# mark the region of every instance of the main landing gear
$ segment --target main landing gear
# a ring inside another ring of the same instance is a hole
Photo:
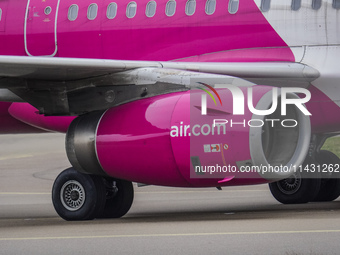
[[[329,170],[327,170],[325,175],[319,172],[319,177],[309,178],[308,174],[304,171],[298,171],[288,178],[277,182],[271,183],[269,185],[270,190],[275,199],[284,204],[291,204],[304,203],[316,201],[332,201],[336,199],[340,196],[340,175]],[[321,167],[333,166],[340,163],[340,159],[333,153],[329,151],[322,150],[315,154],[315,160],[309,157],[304,161],[303,167],[313,164],[322,166]],[[315,172],[312,174],[318,174]]]
[[[134,194],[133,186],[131,182],[118,179],[101,177],[102,176],[89,175],[78,172],[72,168],[68,168],[59,174],[54,183],[52,191],[52,199],[55,210],[64,220],[90,220],[96,218],[117,218],[121,217],[127,213],[132,205]]]

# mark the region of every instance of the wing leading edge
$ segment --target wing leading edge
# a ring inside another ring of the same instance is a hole
[[[30,57],[12,56],[0,56],[0,77],[6,77],[32,79],[51,80],[69,80],[84,79],[133,69],[150,67],[153,68],[160,68],[173,69],[206,73],[228,75],[243,78],[276,78],[299,79],[304,79],[309,82],[319,77],[319,73],[316,69],[300,63],[282,62],[244,62],[222,63],[200,62],[168,62],[146,61],[133,61],[115,60],[93,59],[66,58]]]

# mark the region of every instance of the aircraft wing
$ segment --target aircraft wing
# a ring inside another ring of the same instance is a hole
[[[71,80],[88,78],[113,73],[134,69],[147,67],[172,69],[234,76],[242,78],[281,78],[313,80],[319,76],[318,71],[313,68],[300,63],[284,62],[241,62],[218,63],[200,62],[168,62],[146,61],[130,61],[116,60],[94,59],[65,58],[32,57],[10,56],[0,56],[0,77],[11,77],[33,79],[56,80]]]
[[[90,111],[103,109],[140,98],[189,89],[191,84],[189,80],[193,78],[213,84],[216,79],[227,79],[231,83],[243,79],[256,84],[276,86],[283,86],[306,87],[314,80],[319,77],[319,73],[316,69],[300,63],[284,62],[253,62],[245,63],[237,62],[219,63],[197,62],[134,61],[95,59],[12,56],[0,56],[0,88],[7,90],[0,92],[0,101],[19,101],[18,96],[24,101],[29,102],[43,113],[49,115],[57,115],[78,114]]]

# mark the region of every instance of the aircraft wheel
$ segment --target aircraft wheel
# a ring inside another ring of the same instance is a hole
[[[321,178],[306,178],[305,173],[303,172],[297,171],[288,178],[269,184],[270,191],[276,200],[284,204],[293,204],[306,203],[312,201],[317,195],[320,189],[321,182]],[[304,166],[313,162],[311,159],[307,159],[304,164]]]
[[[340,196],[340,178],[339,173],[334,173],[334,165],[336,164],[340,164],[340,159],[333,153],[329,151],[323,150],[316,155],[316,159],[320,165],[321,169],[323,169],[329,174],[329,178],[325,178],[321,179],[321,187],[319,192],[313,201],[317,201],[321,202],[328,201],[332,201],[336,199]]]
[[[134,196],[134,191],[133,187],[132,182],[118,179],[111,178],[107,178],[104,180],[106,188],[106,200],[105,204],[104,209],[100,217],[101,218],[119,218],[125,215],[130,209],[133,202]]]
[[[68,168],[59,174],[54,183],[52,190],[52,201],[55,209],[59,216],[66,220],[91,220],[103,210],[105,199],[105,190],[102,184],[100,177],[80,173],[72,168]]]

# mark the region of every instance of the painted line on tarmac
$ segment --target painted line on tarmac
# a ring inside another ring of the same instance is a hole
[[[114,235],[92,236],[72,236],[50,237],[30,237],[8,238],[0,238],[0,241],[13,241],[46,240],[58,240],[81,239],[92,239],[115,238],[134,238],[157,237],[174,237],[197,236],[215,236],[238,235],[257,235],[280,234],[302,234],[325,233],[340,233],[340,230],[302,230],[300,231],[268,231],[246,232],[232,232],[210,233],[189,233],[167,234],[143,234],[137,235],[139,234],[131,235]]]
[[[139,192],[135,192],[135,194],[163,194],[190,193],[211,193],[222,192],[220,191],[215,190],[211,191],[203,191],[198,189],[195,191],[155,191]],[[0,192],[0,195],[51,195],[51,193],[49,192]],[[226,190],[223,192],[265,192],[268,190]]]
[[[14,155],[10,156],[0,157],[0,161],[7,160],[16,159],[25,158],[32,157],[35,155],[29,154],[23,154],[21,155]]]
[[[0,161],[16,159],[26,158],[33,157],[37,157],[49,155],[52,154],[63,153],[66,151],[60,150],[57,150],[53,151],[45,152],[41,153],[27,154],[20,154],[14,155],[16,154],[5,156],[0,157]]]
[[[0,195],[51,195],[50,191],[49,193],[47,192],[46,192],[0,192]]]
[[[222,191],[217,190],[213,190],[205,191],[199,189],[201,188],[197,188],[197,190],[191,191],[148,191],[134,192],[140,194],[164,193],[199,193],[197,192],[204,193],[217,193]],[[223,192],[266,192],[269,190],[223,190]]]

